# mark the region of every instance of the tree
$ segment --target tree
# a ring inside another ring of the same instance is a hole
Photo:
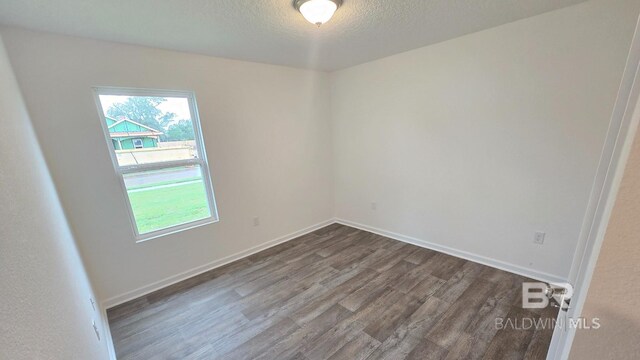
[[[166,141],[175,141],[194,140],[195,138],[193,124],[190,120],[181,120],[173,124],[169,125],[165,135],[166,137]]]
[[[162,132],[166,126],[174,120],[176,114],[170,112],[164,113],[157,107],[167,99],[159,97],[132,96],[128,98],[126,102],[120,103],[114,103],[107,111],[107,116],[112,117],[117,119],[122,116]]]

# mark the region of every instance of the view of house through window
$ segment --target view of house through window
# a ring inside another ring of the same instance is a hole
[[[105,132],[116,171],[122,177],[137,238],[144,239],[216,220],[215,206],[208,166],[204,154],[193,94],[167,93],[142,90],[128,90],[96,89]]]

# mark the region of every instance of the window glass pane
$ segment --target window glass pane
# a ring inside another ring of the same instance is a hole
[[[187,98],[171,97],[99,95],[101,105],[103,110],[108,131],[114,147],[119,166],[123,166],[164,162],[197,158],[194,127]]]
[[[143,234],[210,217],[211,213],[200,165],[175,167],[158,170],[139,172],[124,175],[124,180],[139,234]]]

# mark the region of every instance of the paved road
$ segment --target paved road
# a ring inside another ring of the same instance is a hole
[[[147,191],[160,189],[167,188],[171,188],[176,187],[183,186],[196,183],[201,183],[201,180],[191,180],[193,181],[188,181],[170,184],[161,185],[157,186],[150,186],[132,190],[128,190],[128,193],[134,193]]]
[[[201,176],[199,167],[182,167],[177,169],[148,172],[146,173],[129,174],[125,176],[125,184],[130,187],[153,184],[154,183],[167,181],[188,179]]]

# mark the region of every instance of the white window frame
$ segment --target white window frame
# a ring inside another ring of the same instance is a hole
[[[101,124],[115,172],[119,179],[127,207],[128,213],[136,242],[140,242],[217,222],[219,219],[210,172],[208,164],[195,95],[194,91],[166,90],[111,87],[93,87],[94,95]],[[173,97],[186,98],[188,102],[194,131],[197,154],[197,158],[164,162],[121,166],[118,162],[115,150],[109,132],[100,98],[100,95],[159,97]],[[177,225],[142,234],[139,233],[124,179],[124,175],[137,172],[184,166],[200,166],[210,212],[210,217]]]
[[[132,138],[132,142],[134,149],[140,149],[144,148],[144,142],[142,138]],[[139,148],[136,144],[136,141],[139,141]]]

